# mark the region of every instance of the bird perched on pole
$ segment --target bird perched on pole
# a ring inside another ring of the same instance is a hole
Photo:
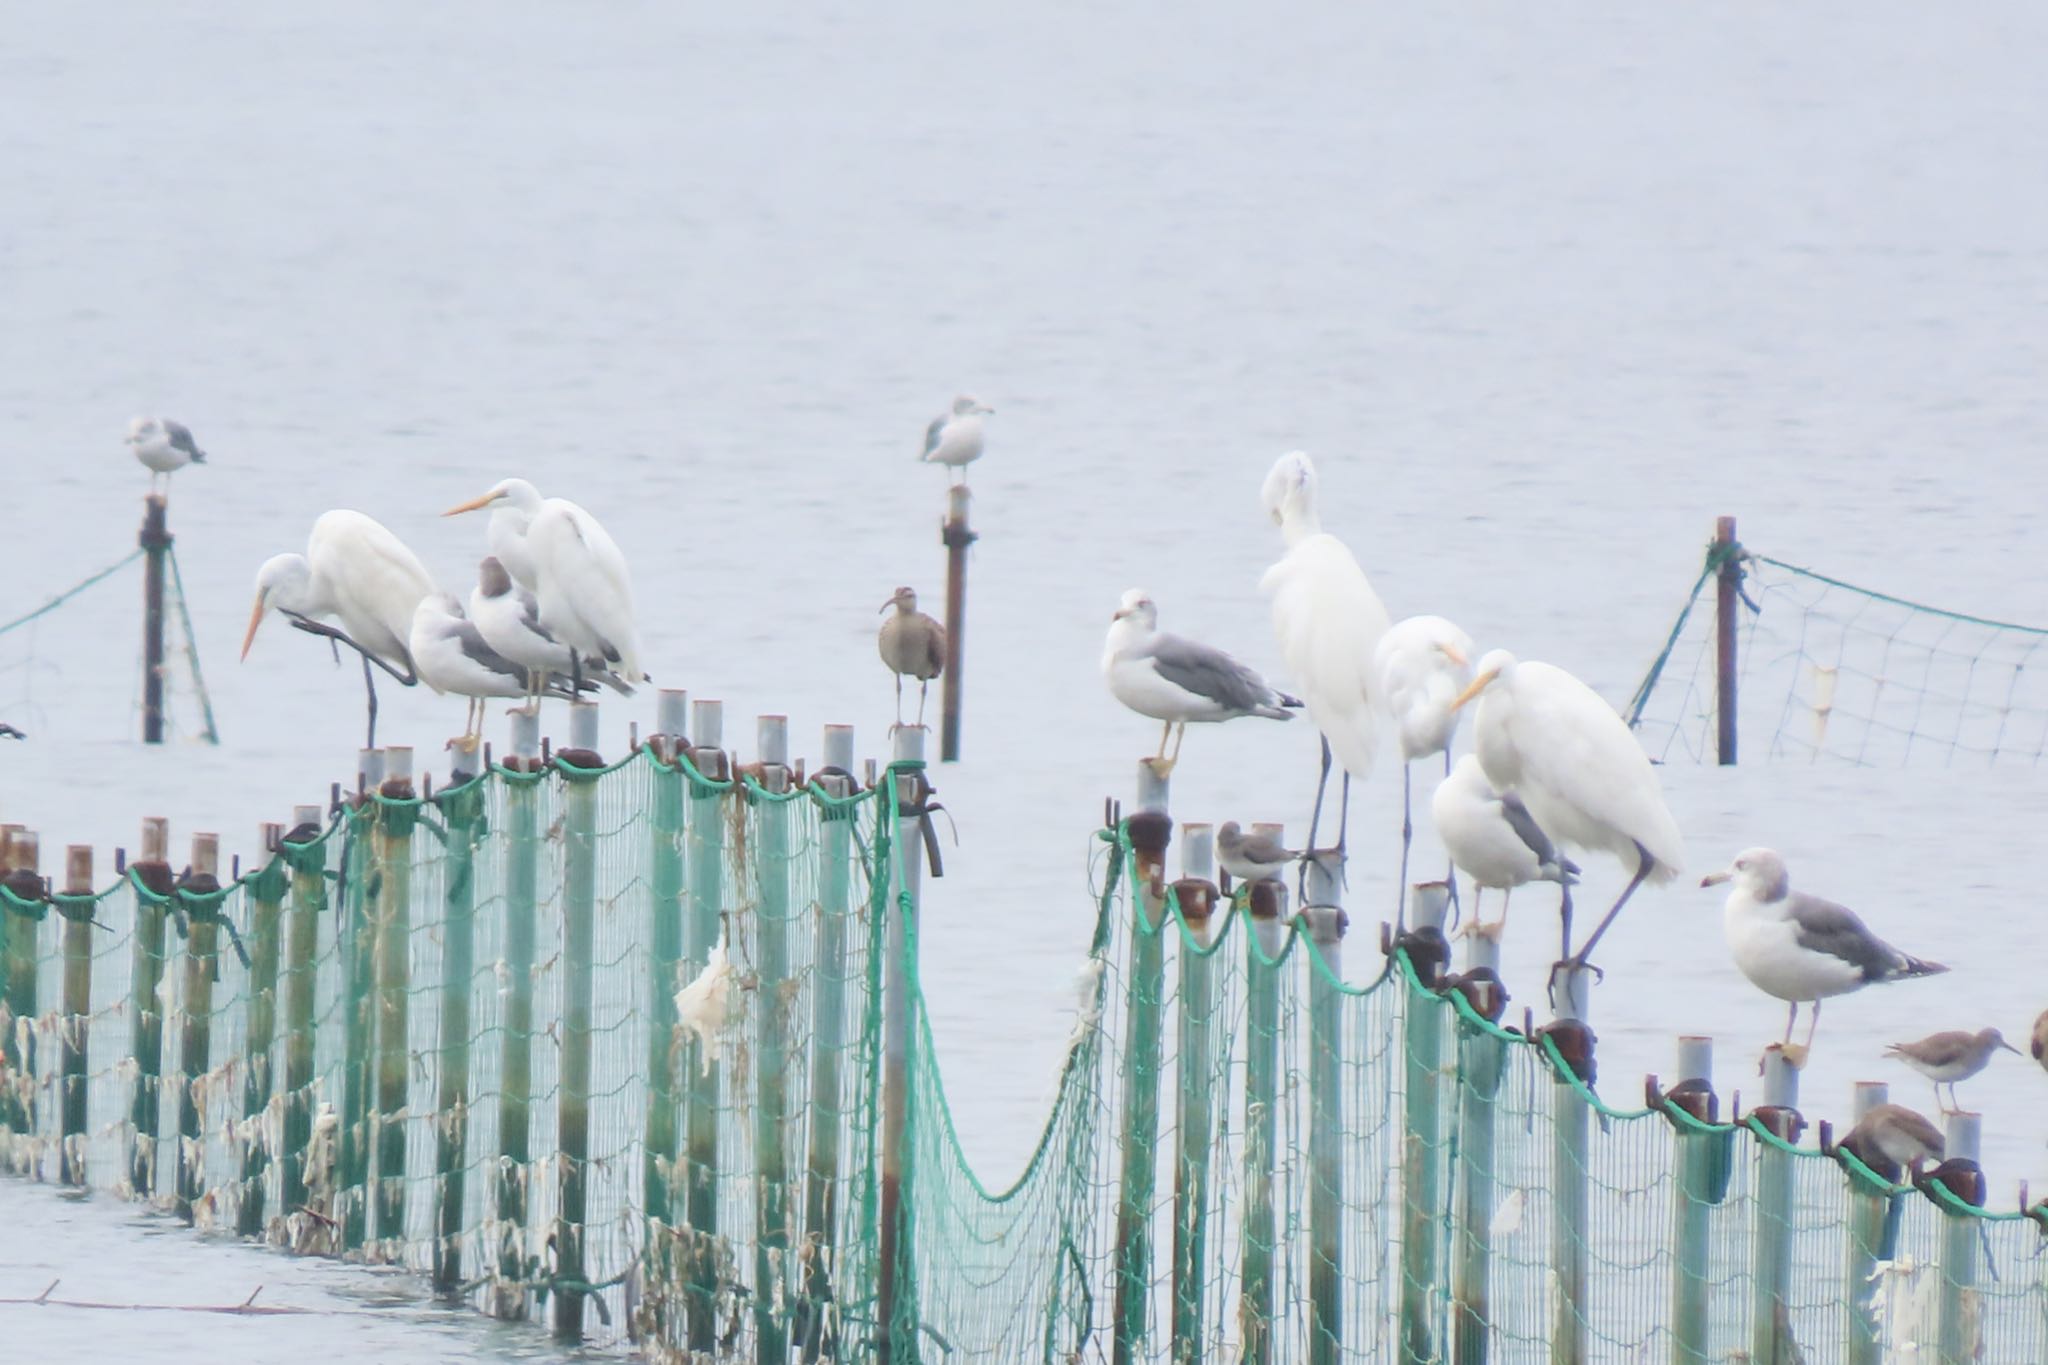
[[[928,427],[920,461],[948,466],[954,483],[963,480],[965,466],[980,458],[983,452],[983,416],[993,415],[994,410],[968,395],[956,396],[949,411],[934,418]]]
[[[1942,1162],[1946,1146],[1940,1130],[1922,1115],[1905,1106],[1889,1103],[1872,1106],[1838,1144],[1855,1154],[1860,1161],[1886,1179],[1897,1180],[1903,1167],[1917,1177],[1924,1164]]]
[[[526,670],[529,676],[527,695],[531,704],[537,706],[551,672],[572,677],[576,668],[576,654],[540,624],[537,600],[532,592],[515,582],[496,556],[486,556],[479,562],[478,581],[469,596],[468,619],[493,651]],[[607,668],[590,669],[591,677],[623,695],[632,696],[634,689]]]
[[[1160,754],[1151,761],[1162,778],[1175,766],[1187,722],[1216,723],[1250,715],[1286,721],[1302,701],[1274,688],[1255,671],[1217,648],[1158,631],[1156,604],[1146,591],[1135,588],[1125,591],[1107,634],[1101,668],[1112,694],[1130,710],[1163,722]],[[1171,759],[1166,755],[1167,742],[1178,726]]]
[[[1899,1060],[1929,1079],[1934,1084],[1938,1110],[1943,1113],[1958,1112],[1960,1108],[1955,1089],[1956,1082],[1975,1076],[1988,1065],[1995,1050],[2003,1049],[2018,1054],[1995,1027],[1973,1032],[1961,1030],[1940,1031],[1916,1041],[1889,1045],[1885,1054]],[[1949,1090],[1949,1105],[1942,1104],[1940,1089],[1945,1083]]]
[[[1543,880],[1567,887],[1579,873],[1578,865],[1561,854],[1518,796],[1497,791],[1487,780],[1477,755],[1466,754],[1457,761],[1448,777],[1438,787],[1432,799],[1432,820],[1456,867],[1466,873],[1475,884],[1471,931],[1497,940],[1505,924],[1513,888]],[[1486,888],[1503,892],[1499,920],[1487,927],[1479,918],[1480,894]]]
[[[921,727],[929,682],[943,674],[946,654],[946,631],[940,623],[917,609],[917,595],[911,587],[902,586],[880,607],[881,612],[895,611],[880,627],[877,649],[883,661],[895,676],[897,709],[896,728],[902,728],[902,689],[904,676],[916,678],[920,682],[917,726]]]
[[[1408,867],[1412,836],[1412,764],[1417,760],[1441,753],[1447,778],[1451,770],[1451,743],[1459,719],[1452,703],[1471,680],[1471,639],[1462,629],[1439,615],[1409,617],[1387,629],[1374,652],[1374,672],[1377,694],[1391,718],[1403,762],[1403,809],[1400,875],[1397,884],[1397,924],[1403,920],[1408,886]]]
[[[1269,835],[1243,833],[1238,821],[1225,821],[1216,831],[1215,846],[1217,861],[1231,876],[1248,883],[1263,880],[1278,880],[1286,868],[1303,860],[1303,853],[1286,847]]]
[[[1752,848],[1739,853],[1727,869],[1704,876],[1701,887],[1733,883],[1725,904],[1724,931],[1737,966],[1755,986],[1789,1005],[1784,1044],[1789,1046],[1799,1004],[1810,1003],[1809,1031],[1795,1064],[1810,1050],[1822,1000],[1877,984],[1946,972],[1947,966],[1908,955],[1876,937],[1856,914],[1842,905],[1791,889],[1785,860],[1774,849]]]
[[[9,724],[0,723],[0,738],[9,738],[23,741],[26,737],[24,732]]]
[[[133,417],[130,422],[125,442],[140,462],[152,472],[151,486],[153,490],[172,473],[190,464],[206,462],[205,452],[198,447],[189,428],[178,422],[160,417]]]
[[[1333,759],[1341,766],[1338,852],[1345,848],[1350,779],[1369,776],[1375,752],[1379,705],[1375,695],[1374,655],[1389,626],[1389,616],[1349,548],[1321,527],[1316,470],[1306,454],[1293,451],[1278,458],[1262,485],[1262,503],[1284,539],[1287,552],[1263,573],[1260,587],[1271,600],[1272,616],[1282,658],[1322,739],[1321,766],[1307,843],[1314,849],[1323,799]]]

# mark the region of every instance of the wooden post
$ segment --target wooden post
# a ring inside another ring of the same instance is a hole
[[[962,675],[966,601],[967,549],[979,537],[969,527],[968,512],[971,495],[965,483],[949,487],[947,516],[942,526],[942,543],[947,547],[946,657],[942,685],[941,762],[958,761],[963,691]]]
[[[1740,600],[1740,565],[1731,553],[1720,565],[1717,574],[1717,682],[1718,760],[1721,766],[1733,766],[1737,763],[1738,608]],[[1730,515],[1717,518],[1715,541],[1716,547],[1732,547],[1737,543],[1736,519]]]
[[[437,798],[445,829],[440,1003],[436,1111],[436,1198],[432,1276],[437,1294],[455,1296],[466,1279],[463,1269],[472,998],[475,969],[475,852],[488,798],[489,782],[476,780],[475,758],[458,747],[450,776],[451,786]]]
[[[185,972],[180,1001],[181,1033],[179,1076],[179,1147],[176,1213],[189,1224],[195,1221],[194,1205],[202,1196],[203,1140],[207,1117],[197,1083],[209,1072],[213,987],[217,972],[218,921],[213,906],[187,913],[188,933],[185,954]],[[218,835],[200,832],[193,837],[190,865],[189,895],[211,897],[218,886]]]
[[[92,908],[88,903],[65,911],[63,929],[64,977],[64,1021],[62,1051],[62,1140],[60,1176],[64,1184],[82,1186],[87,1183],[88,1102],[89,1098],[88,1046],[91,1026]],[[75,897],[93,896],[93,851],[90,845],[71,845],[66,853],[65,895]]]
[[[0,1128],[10,1129],[18,1138],[31,1139],[37,1134],[36,1042],[32,1025],[38,1016],[38,933],[41,922],[0,905],[0,1002],[8,1021],[0,1042],[0,1094]],[[0,866],[0,875],[32,877],[39,873],[39,837],[16,826],[8,842],[4,866]],[[33,1150],[32,1143],[22,1142],[18,1148],[24,1155]],[[18,1077],[22,1082],[17,1094],[11,1092]]]
[[[281,916],[287,878],[278,852],[284,828],[275,822],[262,825],[259,839],[270,864],[249,884],[251,912],[249,947],[251,958],[244,1057],[244,1120],[260,1134],[269,1130],[266,1121],[273,1089],[272,1052],[276,1032]],[[264,1229],[266,1183],[269,1155],[265,1140],[259,1138],[244,1144],[237,1228],[242,1237],[258,1237]]]
[[[1977,1293],[1980,1223],[1977,1214],[1943,1209],[1939,1312],[1939,1365],[1973,1365],[1983,1358],[1983,1333]],[[1954,1162],[1978,1163],[1980,1157],[1981,1115],[1973,1112],[1955,1112],[1947,1115],[1943,1164]],[[1981,1206],[1983,1199],[1981,1171],[1974,1181],[1947,1181],[1946,1188],[1964,1202]],[[1964,1183],[1975,1183],[1974,1191],[1959,1187]]]
[[[1343,1035],[1342,946],[1347,917],[1339,905],[1339,870],[1334,854],[1315,858],[1308,868],[1307,897],[1311,903],[1302,911],[1313,947],[1322,965],[1309,965],[1309,1193],[1309,1327],[1308,1358],[1310,1365],[1338,1365],[1343,1344],[1343,1231],[1344,1209]]]
[[[164,742],[164,717],[166,562],[172,538],[167,528],[165,495],[153,492],[145,500],[145,517],[138,541],[145,553],[144,588],[144,652],[143,740],[150,745]]]
[[[1131,963],[1126,979],[1126,1060],[1120,1148],[1122,1163],[1117,1210],[1112,1357],[1115,1365],[1148,1358],[1146,1335],[1151,1301],[1151,1230],[1158,1162],[1159,1093],[1166,915],[1166,876],[1162,842],[1157,849],[1139,848],[1134,888]],[[1169,784],[1148,759],[1138,761],[1136,809],[1149,815],[1165,816],[1169,809]]]
[[[1443,1120],[1444,1004],[1430,993],[1410,990],[1404,996],[1404,1126],[1402,1168],[1403,1222],[1400,1299],[1401,1362],[1411,1365],[1440,1359],[1436,1310],[1440,1196],[1446,1147]],[[1448,911],[1450,887],[1444,882],[1417,883],[1409,891],[1410,930],[1435,929],[1440,933]]]
[[[557,1279],[569,1283],[585,1281],[593,1011],[596,901],[597,779],[594,774],[564,775],[563,997],[558,1107],[559,1197],[554,1237]],[[598,707],[577,701],[570,707],[571,743],[578,764],[602,764],[598,757]],[[580,1341],[586,1293],[558,1282],[554,1296],[554,1335],[559,1342]]]
[[[788,1071],[793,998],[783,990],[789,979],[791,801],[771,800],[758,803],[758,830],[752,855],[758,899],[756,917],[759,1029],[755,1058],[754,1148],[756,1160],[755,1333],[754,1360],[762,1365],[780,1365],[789,1358],[787,1286],[795,1264],[791,1258],[791,1209],[787,1143],[789,1114]],[[757,748],[763,771],[760,785],[771,794],[787,793],[791,779],[787,725],[785,716],[763,715],[757,721]]]
[[[1593,1112],[1566,1075],[1556,1076],[1552,1092],[1552,1270],[1556,1293],[1550,1359],[1552,1365],[1583,1365],[1590,1360],[1586,1311],[1590,1300],[1588,1270],[1588,1153]],[[1562,970],[1557,977],[1557,1021],[1587,1022],[1593,974],[1589,966]]]
[[[285,1017],[283,1143],[279,1158],[281,1169],[281,1215],[287,1219],[304,1210],[308,1202],[305,1162],[316,1101],[314,1086],[315,1031],[313,1021],[317,976],[317,934],[328,905],[324,858],[307,849],[299,853],[291,867],[289,925],[283,988]],[[303,833],[302,845],[317,845],[324,812],[314,804],[294,807],[293,832]]]
[[[1457,1211],[1459,1245],[1455,1259],[1453,1358],[1455,1365],[1485,1365],[1490,1358],[1492,1317],[1490,1287],[1491,1246],[1496,1186],[1496,1099],[1506,1067],[1507,1042],[1488,1031],[1466,1025],[1458,1037],[1462,1079],[1457,1120],[1459,1179]],[[1499,971],[1499,944],[1495,937],[1471,932],[1465,938],[1465,972]]]
[[[1678,1167],[1674,1190],[1675,1255],[1673,1265],[1672,1310],[1673,1361],[1680,1365],[1702,1365],[1710,1359],[1711,1246],[1710,1233],[1715,1194],[1715,1166],[1723,1144],[1718,1136],[1679,1129],[1674,1144]],[[1680,1085],[1693,1084],[1685,1111],[1703,1122],[1715,1122],[1712,1092],[1712,1039],[1700,1036],[1679,1037],[1674,1081]]]
[[[851,860],[857,807],[826,807],[820,817],[819,903],[814,956],[810,1124],[805,1205],[804,1282],[796,1336],[806,1365],[837,1354],[827,1331],[828,1308],[833,1300],[837,1269],[839,1137],[848,1104],[842,1093],[842,1058],[847,1036],[845,997],[848,925],[851,914]],[[828,771],[817,779],[828,795],[842,800],[852,793],[855,731],[848,725],[827,725],[824,737],[824,763]]]
[[[374,964],[376,912],[369,892],[378,879],[374,845],[377,823],[373,793],[380,789],[383,776],[383,750],[362,749],[358,765],[360,799],[349,816],[341,945],[343,1044],[343,1085],[335,1214],[341,1224],[341,1250],[352,1253],[362,1249],[369,1232],[371,1128],[376,1001]]]
[[[1285,942],[1286,887],[1280,881],[1261,881],[1251,886],[1247,948],[1245,1063],[1244,1174],[1241,1287],[1238,1314],[1242,1365],[1273,1365],[1276,1349],[1274,1254],[1279,1240],[1273,1175],[1277,1158],[1279,1057],[1279,962]],[[1254,832],[1273,832],[1271,827],[1254,826]]]
[[[682,958],[684,903],[684,780],[677,757],[686,733],[687,699],[682,690],[662,689],[658,694],[657,733],[648,739],[655,757],[649,852],[650,906],[647,930],[648,960],[647,1107],[641,1196],[650,1224],[649,1255],[667,1252],[667,1230],[676,1225],[677,1091],[677,1012],[674,995],[684,985],[679,968]]]
[[[703,1355],[714,1354],[723,1329],[717,1302],[720,1290],[718,1259],[718,1138],[723,1066],[714,1047],[695,1040],[681,1056],[689,1077],[685,1132],[686,1158],[684,1189],[689,1235],[689,1268],[686,1310],[688,1349]],[[686,974],[692,981],[705,970],[723,935],[724,793],[707,785],[692,785],[688,798],[687,878],[690,904],[685,929]],[[721,782],[730,776],[731,766],[722,748],[722,701],[701,698],[692,704],[693,762],[706,778]]]
[[[1206,1351],[1204,1304],[1208,1273],[1210,1162],[1215,1139],[1213,1052],[1216,1034],[1216,990],[1213,945],[1218,928],[1217,907],[1205,902],[1193,905],[1183,896],[1180,908],[1190,937],[1179,944],[1177,1004],[1175,1162],[1172,1224],[1174,1305],[1170,1357],[1177,1365],[1201,1365]],[[1215,882],[1214,835],[1211,825],[1190,823],[1182,826],[1182,870],[1184,882]]]
[[[877,1321],[877,1358],[884,1365],[911,1365],[917,1358],[916,1298],[910,1240],[913,1217],[903,1180],[907,1157],[910,1045],[913,1026],[909,946],[915,939],[924,854],[918,812],[923,807],[925,730],[905,726],[895,731],[892,798],[896,803],[890,891],[886,904],[883,1020],[883,1084],[880,1144],[881,1169]]]
[[[533,995],[538,909],[538,866],[543,832],[540,823],[541,798],[539,780],[507,780],[507,841],[505,923],[501,988],[504,998],[498,1114],[499,1160],[496,1165],[494,1206],[499,1227],[495,1269],[502,1284],[491,1306],[499,1317],[524,1317],[530,1292],[521,1287],[526,1279],[527,1186],[530,1179]],[[512,753],[509,765],[528,775],[539,771],[540,744],[537,709],[510,711]]]
[[[133,964],[131,973],[132,1051],[138,1066],[131,1115],[134,1145],[130,1166],[130,1185],[136,1197],[149,1201],[157,1189],[156,1173],[160,1146],[161,1090],[164,1021],[165,943],[168,908],[137,890],[134,894]],[[172,876],[168,863],[168,821],[158,816],[143,820],[140,858],[128,868],[132,880],[159,896],[171,892]]]
[[[1891,1259],[1891,1249],[1884,1244],[1891,1196],[1871,1189],[1861,1180],[1849,1181],[1849,1234],[1845,1240],[1844,1302],[1846,1312],[1844,1365],[1880,1365],[1883,1355],[1880,1337],[1881,1323],[1873,1307],[1874,1285],[1872,1281],[1878,1261]],[[1855,1082],[1851,1123],[1859,1122],[1872,1108],[1888,1102],[1888,1085],[1883,1082]]]
[[[1796,1193],[1791,1154],[1758,1137],[1757,1217],[1752,1272],[1753,1295],[1751,1359],[1758,1365],[1787,1365],[1799,1358],[1789,1319],[1792,1266],[1792,1208]],[[1764,1108],[1795,1112],[1798,1105],[1798,1072],[1780,1048],[1772,1047],[1764,1053]],[[1796,1139],[1797,1130],[1781,1121],[1770,1127]]]

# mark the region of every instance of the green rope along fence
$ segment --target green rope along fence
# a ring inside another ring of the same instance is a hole
[[[2038,765],[2048,750],[2048,629],[2002,622],[1921,604],[1844,581],[1731,543],[1710,543],[1705,563],[1666,641],[1624,712],[1653,759],[1714,762],[1720,696],[1715,587],[1724,564],[1734,565],[1740,583],[1734,602],[1736,720],[1749,755],[1763,742],[1771,758],[1885,767],[1916,765]]]
[[[2048,1360],[2048,1268],[2041,1211],[1987,1213],[1941,1184],[1895,1185],[1843,1152],[1781,1141],[1754,1115],[1718,1123],[1662,1097],[1626,1108],[1577,1079],[1553,1037],[1504,1028],[1405,946],[1382,958],[1356,933],[1349,953],[1380,968],[1362,983],[1331,970],[1345,931],[1334,910],[1291,916],[1275,883],[1229,898],[1212,884],[1208,833],[1150,810],[1097,832],[1094,912],[1072,1027],[1042,1132],[1020,1174],[995,1182],[968,1164],[920,986],[909,860],[925,858],[925,807],[897,791],[922,765],[899,761],[875,790],[853,790],[845,757],[809,780],[777,762],[752,770],[665,737],[609,767],[580,751],[506,763],[427,799],[393,780],[279,842],[269,862],[220,888],[172,878],[160,845],[100,893],[54,897],[29,867],[0,868],[1,997],[0,1162],[23,1176],[74,1179],[294,1251],[409,1267],[482,1310],[673,1360],[1507,1362],[1764,1359],[1994,1361]],[[900,1082],[906,1114],[897,1198],[883,1199],[885,1088]],[[882,1030],[892,975],[911,1003],[904,1075],[892,1083]],[[906,926],[902,959],[887,960],[891,920]]]

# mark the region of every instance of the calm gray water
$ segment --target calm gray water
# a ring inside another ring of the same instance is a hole
[[[2048,622],[2036,526],[2047,506],[2048,184],[2039,173],[2047,12],[2015,2],[1945,13],[1897,3],[1677,13],[1614,4],[1433,13],[1335,4],[1105,13],[1090,5],[795,7],[222,6],[185,18],[127,3],[17,12],[0,56],[0,455],[10,511],[0,617],[43,600],[131,547],[145,478],[118,442],[130,413],[164,411],[193,425],[213,463],[179,476],[171,514],[224,746],[140,748],[134,576],[0,643],[0,712],[35,735],[0,754],[0,816],[108,852],[153,813],[252,853],[258,829],[354,770],[360,683],[275,622],[234,662],[256,566],[336,505],[377,515],[453,585],[472,573],[483,526],[435,514],[515,472],[590,506],[632,557],[655,678],[727,702],[743,750],[756,712],[787,712],[800,737],[845,720],[880,754],[892,693],[872,650],[877,608],[899,581],[939,592],[941,474],[913,463],[925,421],[961,388],[997,407],[977,496],[965,763],[937,776],[962,838],[929,902],[927,972],[946,1072],[976,1158],[1005,1180],[1038,1128],[1085,944],[1087,835],[1156,733],[1108,700],[1096,672],[1102,630],[1122,588],[1150,587],[1170,627],[1276,662],[1257,577],[1280,547],[1255,498],[1271,458],[1299,446],[1320,460],[1330,526],[1351,542],[1395,614],[1444,612],[1483,642],[1566,665],[1618,702],[1656,652],[1716,513],[1737,513],[1750,545],[1871,585],[1999,618]],[[1811,1112],[1839,1115],[1858,1077],[1925,1092],[1876,1054],[1892,1038],[1992,1022],[2019,1033],[2048,1000],[2036,883],[2047,795],[2037,774],[1765,767],[1663,770],[1696,876],[1640,898],[1606,941],[1595,1012],[1608,1088],[1626,1100],[1683,1029],[1719,1037],[1722,1089],[1755,1085],[1749,1062],[1783,1017],[1726,963],[1716,897],[1691,883],[1748,843],[1783,848],[1797,877],[1954,973],[1832,1004],[1804,1092]],[[1183,817],[1307,820],[1314,735],[1251,722],[1190,737],[1174,795]],[[0,1212],[38,1230],[37,1264],[0,1266],[0,1297],[99,1272],[139,1298],[175,1258],[107,1216],[0,1186]],[[1965,1097],[1987,1109],[1994,1187],[2048,1174],[2048,1077],[2007,1057]],[[1354,803],[1354,865],[1352,977],[1376,970],[1373,922],[1391,910],[1398,786],[1386,769]],[[454,702],[388,694],[384,736],[432,751],[461,724]],[[334,1295],[337,1274],[213,1248],[248,1270],[172,1296],[230,1298],[252,1277]],[[1553,933],[1534,903],[1509,941],[1511,987],[1533,1001]],[[148,1320],[162,1359],[237,1358],[212,1321]],[[0,1319],[28,1360],[75,1344],[75,1321],[17,1308]],[[411,1345],[418,1358],[490,1357],[503,1339],[480,1324]],[[319,1318],[264,1323],[282,1352],[328,1342]],[[606,710],[607,746],[653,714],[646,696]]]

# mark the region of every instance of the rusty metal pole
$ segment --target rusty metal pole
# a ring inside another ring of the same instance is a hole
[[[1718,552],[1725,555],[1717,569],[1717,669],[1718,761],[1721,766],[1734,766],[1737,761],[1737,609],[1739,601],[1740,568],[1732,548],[1737,544],[1735,517],[1723,516],[1717,519],[1715,543]]]
[[[144,602],[144,644],[145,666],[143,712],[143,742],[161,745],[164,737],[165,577],[166,561],[172,539],[167,529],[166,504],[163,494],[150,494],[145,502],[145,518],[138,541],[145,553]]]
[[[968,524],[968,511],[971,495],[967,486],[961,483],[949,489],[947,518],[942,526],[942,543],[947,547],[946,632],[946,657],[942,682],[941,762],[958,761],[962,695],[967,557],[967,549],[978,537]]]

